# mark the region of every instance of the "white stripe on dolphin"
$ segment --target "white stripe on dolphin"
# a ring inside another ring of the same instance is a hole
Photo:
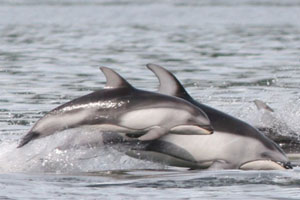
[[[155,73],[159,80],[160,84],[159,92],[164,94],[176,96],[185,99],[201,109],[208,115],[214,128],[214,134],[204,137],[193,135],[184,136],[178,135],[167,135],[157,140],[153,141],[147,146],[140,149],[134,149],[126,154],[141,159],[160,161],[170,165],[194,168],[225,169],[278,169],[291,168],[290,164],[285,154],[279,146],[259,132],[259,131],[250,125],[225,113],[195,101],[186,91],[174,75],[160,66],[148,63],[147,67]]]
[[[105,67],[100,67],[105,76],[107,81],[106,88],[78,98],[64,104],[54,109],[37,121],[30,131],[23,137],[18,147],[22,147],[33,139],[44,137],[66,129],[89,125],[93,125],[101,131],[113,131],[125,133],[138,134],[140,140],[150,140],[158,138],[170,132],[182,134],[180,131],[187,131],[187,134],[211,134],[213,131],[207,116],[201,109],[182,99],[157,93],[139,90],[130,85],[128,82],[113,70]],[[146,133],[146,134],[140,136],[140,134]]]

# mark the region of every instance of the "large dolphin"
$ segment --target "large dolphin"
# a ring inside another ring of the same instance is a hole
[[[285,154],[279,146],[259,132],[259,131],[250,125],[240,120],[225,113],[195,101],[186,91],[174,75],[165,69],[157,65],[149,64],[146,66],[155,73],[159,80],[160,84],[159,92],[164,94],[176,96],[185,99],[204,111],[209,117],[214,128],[214,134],[205,137],[193,135],[166,135],[158,139],[143,147],[133,149],[127,152],[128,155],[133,157],[160,162],[171,165],[176,166],[194,168],[223,169],[281,169],[292,168]]]
[[[182,99],[157,93],[139,90],[130,85],[128,82],[113,70],[105,67],[100,67],[107,80],[106,88],[78,98],[64,104],[54,109],[47,114],[35,123],[31,130],[23,137],[18,147],[22,147],[33,139],[44,137],[66,129],[79,127],[86,125],[92,125],[102,131],[106,131],[128,133],[132,135],[139,134],[139,140],[151,140],[162,136],[169,132],[180,134],[211,134],[213,131],[207,116],[201,109]],[[140,136],[141,133],[145,135]]]

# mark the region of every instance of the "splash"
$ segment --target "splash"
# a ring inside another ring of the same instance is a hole
[[[259,109],[255,107],[253,102],[250,106],[248,105],[243,105],[239,112],[243,113],[238,116],[248,122],[260,130],[264,135],[268,137],[272,140],[279,144],[284,151],[289,154],[293,153],[298,155],[300,151],[300,126],[298,122],[300,118],[299,106],[299,102],[296,101],[291,103],[283,104],[278,108],[272,105],[270,109],[265,109],[259,106],[261,108]]]
[[[0,145],[0,172],[3,173],[15,172],[30,173],[73,173],[88,172],[112,170],[145,169],[162,169],[164,166],[150,162],[138,160],[125,155],[125,153],[118,150],[119,148],[115,146],[105,146],[101,143],[80,143],[80,138],[85,138],[90,137],[93,139],[98,137],[99,132],[85,129],[70,129],[47,137],[36,140],[21,148],[17,148],[17,142],[2,142]]]

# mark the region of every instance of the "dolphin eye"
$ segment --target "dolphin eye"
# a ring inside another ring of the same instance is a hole
[[[270,157],[268,153],[267,152],[263,152],[262,154],[261,152],[261,157],[264,158],[269,158]]]
[[[187,124],[195,124],[195,121],[191,119],[189,119],[185,122],[187,122]]]

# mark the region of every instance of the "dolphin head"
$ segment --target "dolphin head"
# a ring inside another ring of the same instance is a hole
[[[200,108],[185,100],[175,97],[179,101],[177,105],[179,107],[183,107],[182,111],[178,111],[175,115],[175,119],[176,118],[171,129],[170,128],[171,133],[175,134],[186,135],[208,135],[213,133],[213,127],[209,118],[205,112]]]
[[[240,164],[239,168],[245,170],[278,170],[291,169],[293,168],[287,157],[281,148],[274,142],[268,139],[268,140],[263,141],[268,143],[267,147],[265,144],[259,145],[255,147],[252,153],[253,157],[250,159]]]

